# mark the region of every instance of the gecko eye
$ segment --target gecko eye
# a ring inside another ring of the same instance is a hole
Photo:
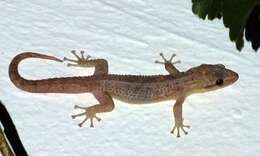
[[[222,85],[224,81],[222,80],[224,79],[219,79],[216,81],[216,85],[220,86],[221,85]]]

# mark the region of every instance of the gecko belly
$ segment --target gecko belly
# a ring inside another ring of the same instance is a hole
[[[124,89],[125,88],[116,89],[112,91],[108,91],[110,95],[114,98],[128,103],[137,104],[144,103],[142,104],[157,102],[166,100],[175,99],[175,96],[173,92],[166,89],[153,89],[145,87],[142,87],[138,89],[134,88],[133,90],[132,88]]]
[[[113,95],[112,96],[113,98],[127,103],[132,104],[147,104],[163,101],[176,99],[175,98],[174,96],[163,97],[153,98],[147,98],[133,97],[129,98]]]

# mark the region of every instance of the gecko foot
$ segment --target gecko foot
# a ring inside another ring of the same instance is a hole
[[[180,60],[176,61],[172,61],[175,56],[176,56],[176,54],[172,54],[171,58],[168,60],[164,57],[163,53],[160,53],[161,58],[162,56],[163,62],[161,61],[157,61],[156,59],[155,63],[160,64],[173,64],[173,65],[178,63],[182,63],[181,62]]]
[[[186,136],[188,134],[188,132],[184,130],[184,127],[189,129],[191,127],[189,125],[185,125],[181,122],[182,123],[175,123],[174,127],[172,128],[171,133],[174,134],[176,128],[177,130],[177,137],[180,137],[180,128]]]
[[[84,51],[80,51],[81,56],[78,55],[75,50],[72,50],[71,53],[75,56],[77,60],[71,59],[64,57],[64,61],[74,62],[73,63],[72,65],[72,63],[68,63],[67,66],[83,66],[88,62],[90,57],[92,56],[88,55],[85,57],[84,54],[85,52]]]
[[[77,125],[80,127],[82,127],[82,126],[89,118],[90,120],[90,127],[94,127],[93,121],[94,117],[97,121],[101,121],[101,118],[100,118],[96,116],[96,112],[90,107],[82,107],[77,105],[76,104],[74,108],[77,109],[82,109],[86,111],[78,114],[72,115],[73,120],[74,119],[80,116],[84,116],[85,114],[85,119]]]

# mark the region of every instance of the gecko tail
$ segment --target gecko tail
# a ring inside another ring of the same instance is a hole
[[[23,60],[27,58],[37,58],[51,60],[59,62],[63,62],[64,61],[60,59],[53,56],[31,52],[26,52],[19,54],[14,57],[11,62],[9,66],[9,75],[10,79],[16,87],[17,87],[23,90],[31,92],[34,92],[33,89],[35,86],[35,80],[29,80],[25,79],[19,74],[18,67],[19,63]]]

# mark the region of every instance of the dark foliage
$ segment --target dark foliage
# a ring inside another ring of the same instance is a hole
[[[245,36],[247,40],[252,42],[252,47],[256,52],[260,46],[260,5],[257,5],[253,10],[250,15],[247,21],[245,29]]]
[[[210,21],[217,18],[223,18],[223,22],[226,27],[229,28],[229,36],[231,41],[236,43],[236,49],[241,50],[244,45],[244,33],[246,30],[246,39],[252,42],[252,46],[255,51],[259,48],[259,28],[260,30],[259,23],[260,20],[259,15],[259,8],[260,0],[192,0],[193,6],[192,4],[192,9],[193,13],[199,16],[201,18],[205,20],[207,16]]]

